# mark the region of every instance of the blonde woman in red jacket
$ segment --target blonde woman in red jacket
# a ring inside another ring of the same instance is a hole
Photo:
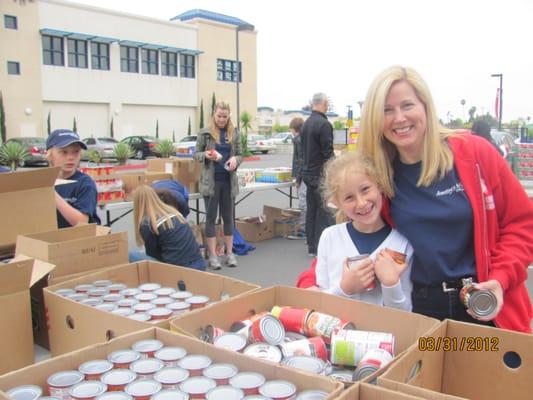
[[[380,73],[371,84],[364,105],[358,149],[372,158],[378,173],[378,181],[390,201],[385,209],[385,217],[413,244],[414,256],[411,277],[413,284],[413,311],[440,319],[448,318],[491,325],[516,331],[531,332],[532,305],[525,284],[528,266],[533,260],[533,204],[505,161],[490,143],[473,135],[458,133],[440,126],[429,89],[419,74],[411,68],[393,66]],[[477,288],[490,290],[498,300],[496,310],[490,316],[478,317],[466,309],[458,297],[464,278],[471,277],[477,283]]]

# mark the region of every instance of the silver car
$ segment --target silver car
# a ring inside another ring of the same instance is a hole
[[[98,151],[102,159],[107,158],[114,158],[114,148],[118,141],[113,138],[109,137],[91,138],[84,138],[83,141],[87,146],[87,152],[83,152],[82,159],[88,159],[87,155],[89,151],[94,150]]]
[[[266,154],[270,151],[277,149],[275,145],[271,139],[267,139],[266,136],[254,134],[248,134],[247,137],[248,138],[247,145],[249,151],[254,152],[261,152],[262,154]]]
[[[35,165],[36,164],[48,165],[48,162],[46,158],[46,139],[41,137],[19,137],[15,138],[11,138],[6,142],[17,142],[25,148],[29,155],[29,157],[18,165],[23,166]]]

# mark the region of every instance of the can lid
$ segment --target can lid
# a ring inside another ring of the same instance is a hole
[[[154,304],[147,302],[141,302],[143,303],[138,303],[132,306],[132,309],[137,312],[145,312],[156,307]]]
[[[495,295],[491,291],[487,290],[476,290],[470,294],[468,302],[469,309],[478,316],[487,317],[494,313],[497,307],[497,299]]]
[[[328,393],[324,391],[318,390],[306,390],[301,392],[300,392],[297,396],[295,400],[324,400],[328,397]]]
[[[131,307],[134,305],[139,303],[138,300],[137,300],[133,298],[123,298],[117,302],[117,305],[120,307]]]
[[[94,288],[95,288],[95,286],[91,284],[82,284],[74,286],[74,290],[77,292],[86,292]]]
[[[160,360],[152,358],[148,358],[135,361],[130,365],[130,369],[136,373],[144,375],[148,374],[152,374],[159,371],[165,367],[164,363]]]
[[[96,287],[107,287],[113,284],[111,280],[98,280],[92,283]]]
[[[70,294],[65,297],[73,301],[79,302],[83,300],[88,298],[88,295],[84,293],[80,293],[76,292],[77,293]]]
[[[75,293],[77,292],[73,289],[66,288],[64,289],[59,289],[55,291],[55,294],[65,297],[68,295],[70,295]]]
[[[105,302],[115,303],[123,299],[123,296],[117,293],[111,293],[103,296],[102,298],[104,301]]]
[[[255,343],[245,348],[244,353],[245,354],[256,358],[263,359],[275,362],[280,362],[282,358],[281,350],[277,347],[266,343]]]
[[[69,387],[74,385],[84,380],[84,375],[78,371],[74,370],[70,370],[68,371],[62,371],[55,373],[48,377],[47,381],[48,385],[55,387]]]
[[[285,331],[284,327],[281,322],[277,318],[272,315],[265,315],[260,319],[259,324],[259,328],[264,339],[268,343],[272,345],[278,345],[282,343],[284,339],[285,335]]]
[[[118,308],[116,304],[110,303],[102,303],[97,305],[96,304],[95,308],[102,311],[111,312],[116,309]]]
[[[206,393],[213,388],[217,386],[216,382],[212,379],[202,376],[194,376],[196,377],[191,377],[187,379],[179,385],[179,389],[184,392],[192,395]]]
[[[136,312],[132,309],[127,307],[118,307],[111,312],[114,314],[116,314],[124,317],[128,317],[134,314]]]
[[[130,395],[134,397],[139,397],[150,396],[158,392],[162,389],[162,385],[158,382],[154,380],[150,379],[143,380],[138,380],[133,382],[129,384],[125,387],[125,392]]]
[[[42,394],[42,388],[36,385],[20,385],[22,386],[15,387],[11,389],[6,392],[8,396],[15,400],[35,400],[39,398]]]
[[[166,308],[170,309],[173,311],[177,311],[186,310],[190,309],[191,304],[184,301],[173,301],[173,302],[166,305]]]
[[[141,291],[141,290],[137,288],[127,288],[122,290],[118,293],[120,294],[127,297],[132,297],[142,292]]]
[[[186,369],[175,367],[170,368],[164,368],[158,372],[154,375],[154,379],[164,385],[167,384],[175,384],[180,383],[189,378],[190,373]]]
[[[328,375],[328,377],[341,381],[351,382],[353,378],[353,371],[345,369],[335,368]]]
[[[216,363],[211,365],[203,370],[203,375],[210,378],[217,380],[218,379],[228,379],[234,376],[238,373],[238,369],[235,365],[228,363]]]
[[[290,382],[283,380],[272,380],[268,381],[259,388],[259,393],[266,397],[277,398],[288,398],[292,396],[296,393],[296,386]]]
[[[166,296],[161,296],[163,297],[158,297],[153,300],[152,301],[153,304],[160,305],[166,305],[175,302],[175,300],[170,297]]]
[[[126,289],[127,287],[125,284],[121,283],[114,283],[108,286],[108,288],[109,291],[116,291],[120,292],[122,290]]]
[[[122,350],[118,350],[113,352],[108,355],[108,361],[119,364],[130,363],[139,359],[140,359],[140,353],[136,351],[128,349],[124,349]]]
[[[80,301],[80,304],[88,305],[89,306],[94,307],[98,305],[103,303],[103,300],[100,298],[92,297],[90,298],[85,298]]]
[[[295,341],[300,340],[304,340],[308,338],[304,335],[296,332],[290,331],[286,331],[285,334],[284,342],[286,342],[286,343]]]
[[[128,316],[128,318],[139,321],[146,322],[150,320],[151,318],[152,317],[148,314],[143,312],[135,312],[135,313]]]
[[[84,381],[77,384],[70,388],[68,392],[71,397],[79,399],[93,398],[106,392],[107,390],[107,386],[105,383],[98,381]]]
[[[92,297],[100,297],[109,294],[109,292],[107,288],[101,287],[96,287],[98,288],[93,288],[87,291],[87,294]]]
[[[147,282],[149,283],[145,283],[138,286],[138,289],[144,292],[152,292],[156,290],[161,288],[161,285],[157,283]]]
[[[158,297],[157,296],[157,295],[151,292],[142,292],[134,296],[134,300],[135,299],[141,302],[150,302]]]
[[[170,297],[177,300],[184,300],[192,296],[192,293],[188,291],[175,291],[174,293],[170,294]]]
[[[253,395],[249,395],[244,397],[243,400],[272,400],[264,396],[257,394]]]
[[[197,354],[193,354],[185,356],[178,361],[178,366],[185,369],[190,370],[197,370],[207,368],[212,362],[211,358],[205,355]]]
[[[122,385],[128,384],[132,382],[137,378],[137,374],[133,371],[129,369],[114,369],[110,371],[103,374],[100,380],[104,383],[111,386]]]
[[[185,301],[191,304],[205,304],[209,302],[209,297],[202,295],[194,295],[196,296],[192,296],[185,299]]]
[[[163,361],[175,361],[180,359],[187,355],[187,350],[181,347],[175,346],[166,346],[155,352],[154,357]]]
[[[111,392],[107,392],[102,394],[98,396],[95,400],[133,400],[132,396],[129,395],[121,391],[113,391]]]
[[[230,333],[224,333],[214,339],[213,344],[217,347],[219,347],[239,352],[244,349],[247,343],[247,339],[242,335],[237,333],[233,333],[229,332]]]
[[[154,339],[148,339],[146,340],[141,340],[134,343],[133,344],[131,348],[133,350],[141,353],[154,352],[160,349],[164,346],[162,342],[160,340]]]
[[[99,359],[95,360],[91,360],[81,364],[78,369],[81,373],[90,375],[95,374],[102,374],[109,371],[113,368],[113,364],[107,360]]]
[[[165,317],[170,317],[173,313],[173,311],[165,307],[158,307],[147,310],[147,314],[149,314],[152,318],[154,317],[158,318]]]
[[[250,389],[257,388],[264,384],[266,380],[262,374],[254,372],[241,372],[232,377],[229,381],[230,385],[242,389]]]
[[[374,364],[366,364],[364,365],[358,366],[353,374],[353,381],[357,381],[361,380],[375,372],[379,369],[379,366],[378,366]]]
[[[176,389],[171,389],[173,390],[163,390],[152,396],[151,400],[188,400],[189,398],[188,394]]]
[[[244,396],[244,392],[240,389],[227,385],[223,385],[214,388],[207,392],[206,397],[207,400],[242,400]]]
[[[174,288],[168,287],[162,287],[154,291],[155,294],[159,296],[169,296],[176,291]]]
[[[317,374],[322,374],[326,367],[326,363],[322,360],[316,357],[301,355],[302,356],[296,355],[297,356],[286,357],[282,362],[282,364],[293,367],[298,369]]]

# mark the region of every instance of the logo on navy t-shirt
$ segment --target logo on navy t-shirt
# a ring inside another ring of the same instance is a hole
[[[450,195],[461,192],[464,192],[464,188],[462,183],[460,182],[456,182],[452,187],[442,190],[437,190],[436,197]]]

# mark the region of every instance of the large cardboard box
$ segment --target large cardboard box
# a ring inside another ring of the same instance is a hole
[[[240,354],[218,348],[190,338],[157,328],[150,328],[114,339],[106,343],[101,343],[75,351],[5,375],[0,377],[0,398],[7,400],[8,398],[5,392],[11,388],[26,384],[38,385],[43,389],[43,393],[47,393],[47,378],[53,373],[66,370],[76,370],[80,364],[90,360],[101,359],[106,359],[108,354],[114,351],[131,347],[133,343],[140,340],[155,339],[161,340],[166,346],[178,346],[186,349],[189,354],[204,354],[211,358],[214,363],[230,363],[235,365],[239,371],[253,371],[263,374],[267,380],[283,379],[291,382],[296,385],[298,391],[314,389],[329,392],[328,400],[336,399],[342,390],[341,384],[324,377],[311,377],[310,375],[258,360],[252,360]]]
[[[200,178],[202,164],[191,158],[169,158],[161,159],[155,158],[157,159],[148,159],[148,171],[159,172],[163,172],[172,174],[172,178],[176,180],[186,187],[190,193],[198,193],[198,182]]]
[[[157,181],[163,180],[172,179],[172,174],[159,172],[145,171],[141,173],[126,173],[119,175],[123,182],[123,189],[125,192],[126,200],[131,200],[133,191],[139,186],[143,184],[147,184],[149,185]]]
[[[419,397],[395,391],[366,383],[356,383],[348,389],[341,393],[341,395],[335,400],[417,400],[434,399],[431,397]]]
[[[422,396],[443,393],[435,399],[449,399],[444,395],[456,396],[461,399],[481,400],[520,399],[531,399],[533,391],[533,335],[466,323],[445,320],[426,335],[378,379],[380,385],[396,390],[401,389],[405,391],[408,385],[411,393]],[[520,365],[515,364],[518,360]]]
[[[31,293],[34,335],[35,343],[49,349],[49,343],[46,313],[43,294],[43,288],[87,273],[97,269],[128,262],[128,240],[126,232],[122,232],[110,234],[108,228],[98,226],[94,224],[89,224],[69,228],[57,229],[51,231],[17,236],[16,256],[24,255],[48,262],[56,266],[47,279],[43,279],[32,287]]]
[[[282,219],[282,209],[280,208],[264,205],[263,210],[263,215],[259,217],[243,217],[235,219],[235,224],[238,231],[245,240],[251,242],[257,242],[273,238],[275,235],[275,221]]]
[[[137,321],[93,308],[62,297],[53,292],[63,288],[72,288],[78,284],[91,283],[97,280],[106,279],[118,283],[123,283],[130,287],[136,287],[143,283],[150,282],[156,282],[164,286],[177,288],[180,281],[184,282],[187,289],[195,294],[207,295],[212,301],[216,301],[258,289],[257,285],[219,275],[163,263],[146,261],[112,267],[46,288],[44,292],[45,301],[49,316],[50,336],[50,348],[53,355],[57,355],[77,349],[84,346],[108,340],[113,337],[139,330],[154,325],[153,323]],[[155,325],[169,330],[169,320],[165,320]]]
[[[197,310],[171,320],[171,329],[180,333],[199,338],[202,328],[210,323],[228,332],[232,322],[244,319],[252,314],[271,310],[273,306],[290,306],[306,308],[337,316],[343,320],[353,322],[357,329],[361,330],[386,332],[394,334],[396,339],[396,357],[417,342],[418,337],[425,334],[438,324],[437,320],[417,314],[400,311],[319,292],[283,286],[275,286],[242,295],[223,303],[215,304],[208,309]]]
[[[34,363],[34,353],[29,288],[52,270],[55,266],[38,260],[25,258],[6,264],[0,263],[0,325],[2,329],[0,344],[0,374]]]
[[[0,256],[13,255],[16,239],[18,234],[34,233],[57,228],[57,221],[54,184],[58,175],[59,167],[0,174],[0,220],[2,224],[0,231]]]

